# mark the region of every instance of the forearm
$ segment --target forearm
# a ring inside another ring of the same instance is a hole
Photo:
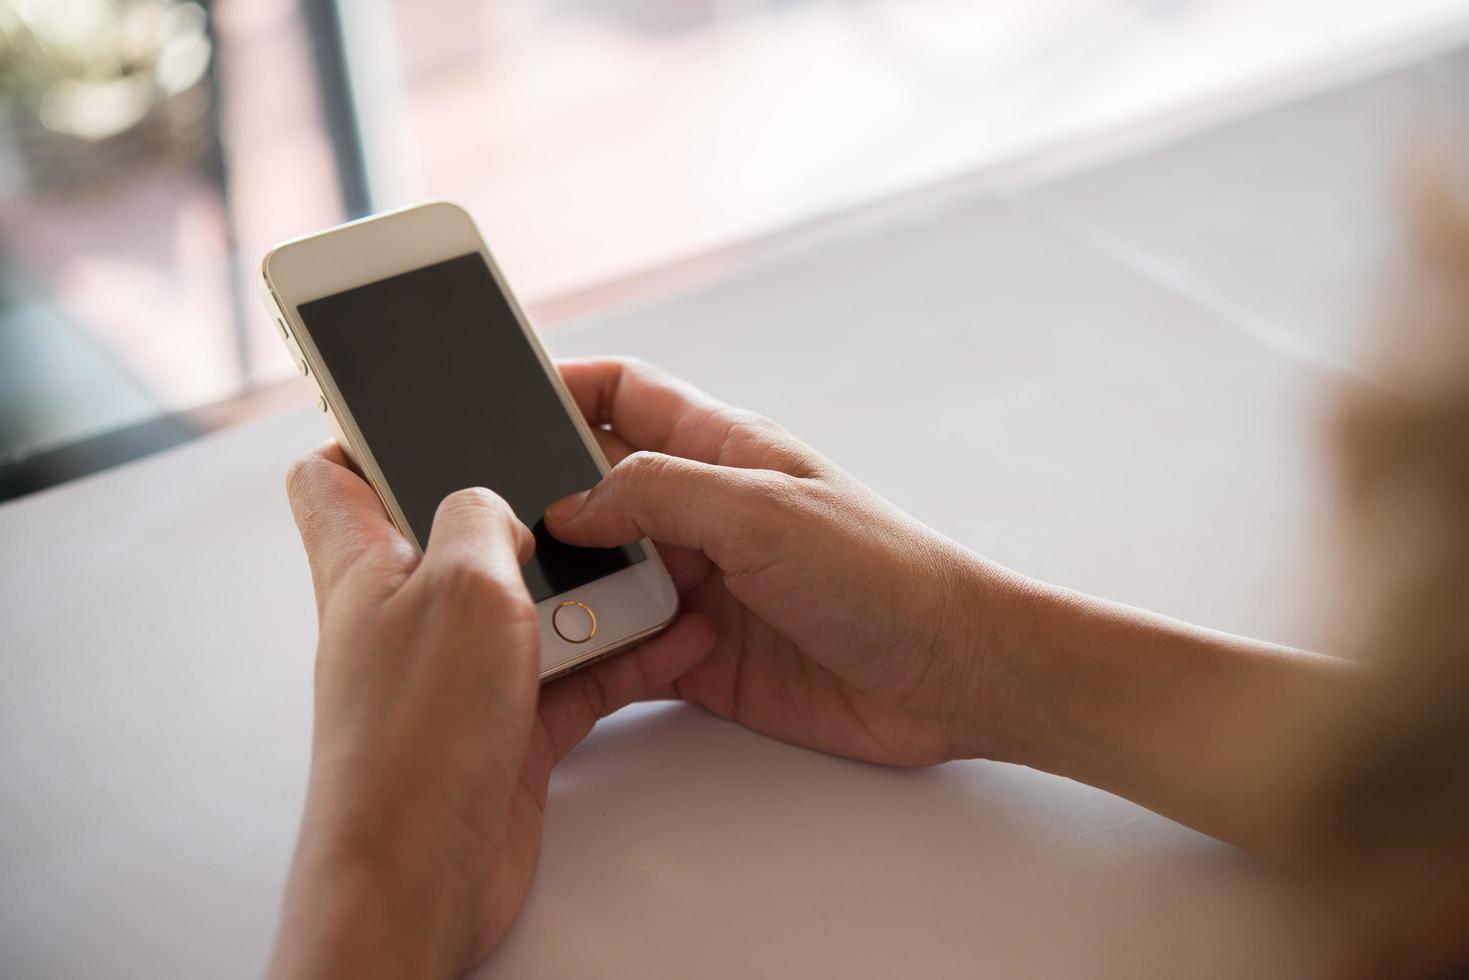
[[[1291,862],[1303,859],[1311,841],[1298,822],[1302,754],[1314,748],[1320,714],[1360,682],[1356,666],[1340,660],[1197,628],[1155,614],[1017,578],[999,590],[990,585],[988,595],[1004,594],[990,630],[984,680],[997,690],[1000,715],[989,754],[1109,790],[1192,827],[1275,859]]]

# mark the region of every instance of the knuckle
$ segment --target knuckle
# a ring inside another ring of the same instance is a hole
[[[814,475],[819,469],[819,457],[786,428],[768,417],[752,412],[745,412],[740,424],[744,427],[749,439],[760,446],[764,457],[770,467],[792,476],[803,477]]]
[[[768,438],[772,435],[783,430],[772,420],[751,410],[732,406],[725,406],[720,409],[726,423],[732,432],[746,438]]]
[[[784,431],[770,418],[752,410],[740,408],[734,408],[730,410],[735,424],[742,426],[751,432],[760,434]]]
[[[718,417],[725,433],[718,452],[720,460],[734,466],[775,470],[789,475],[801,477],[813,475],[818,469],[815,454],[780,425],[767,417],[745,409],[727,408],[720,411]]]
[[[664,454],[643,451],[632,454],[614,469],[610,496],[613,504],[637,520],[649,518],[648,511],[668,503],[667,496],[673,488],[668,482],[668,476],[672,468],[679,464]]]
[[[653,366],[647,361],[641,357],[629,355],[622,355],[614,358],[615,362],[621,365],[624,369],[636,371],[642,371],[652,369]]]
[[[630,355],[620,355],[613,358],[623,374],[655,378],[664,376],[665,372],[655,364],[641,357]]]
[[[624,484],[642,485],[653,482],[666,470],[669,460],[664,455],[644,450],[632,453],[614,468],[614,475]]]

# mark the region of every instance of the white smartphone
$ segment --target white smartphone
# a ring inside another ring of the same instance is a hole
[[[656,551],[647,540],[616,549],[568,547],[546,533],[544,508],[565,495],[591,488],[609,471],[607,461],[466,211],[446,203],[431,203],[372,217],[282,244],[268,253],[262,263],[263,295],[302,374],[316,387],[319,406],[348,457],[375,489],[399,530],[422,550],[427,544],[435,511],[445,495],[478,485],[498,492],[535,534],[537,551],[523,570],[541,625],[541,679],[548,680],[617,652],[662,630],[675,616],[678,595]]]

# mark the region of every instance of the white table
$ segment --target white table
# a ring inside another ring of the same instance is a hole
[[[907,509],[968,545],[1028,573],[1214,626],[1310,647],[1324,642],[1329,484],[1318,434],[1333,361],[1286,318],[1272,321],[1292,342],[1239,316],[1084,232],[1085,184],[1000,199],[949,191],[812,232],[708,288],[552,334],[558,353],[627,352],[657,360],[726,398],[772,415]],[[303,793],[315,620],[308,579],[281,488],[287,462],[326,434],[313,413],[272,418],[0,509],[0,793],[0,974],[17,977],[252,977],[262,970]],[[906,773],[824,757],[761,738],[679,705],[634,708],[603,725],[564,765],[553,782],[541,872],[523,919],[484,972],[497,977],[1002,976],[1185,975],[1190,959],[1256,976],[1290,972],[1269,937],[1267,876],[1246,857],[1109,795],[1029,770],[980,762]]]

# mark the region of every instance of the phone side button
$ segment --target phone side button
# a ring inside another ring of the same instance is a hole
[[[590,607],[583,603],[571,599],[560,603],[554,611],[552,617],[552,625],[555,631],[562,639],[574,644],[588,643],[597,633],[597,622],[595,614]]]

